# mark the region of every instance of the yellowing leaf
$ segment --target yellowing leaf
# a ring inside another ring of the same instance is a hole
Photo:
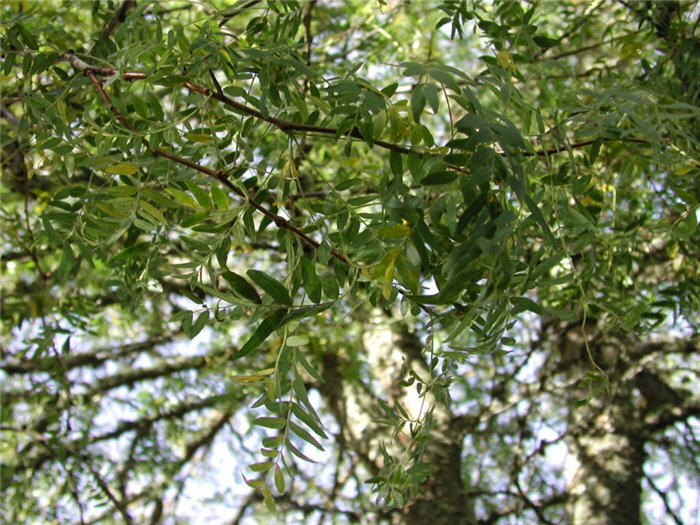
[[[105,172],[109,174],[124,175],[132,175],[138,171],[138,166],[134,164],[130,163],[120,163],[118,164],[114,164],[106,168]]]
[[[512,59],[511,55],[507,50],[503,49],[497,53],[497,58],[499,63],[503,68],[511,70],[512,73],[515,73],[515,65]]]
[[[372,269],[371,274],[382,286],[382,292],[385,298],[389,299],[392,292],[392,286],[395,269],[396,260],[401,251],[400,248],[396,248],[387,252],[382,258]]]
[[[212,136],[208,134],[200,133],[188,133],[184,136],[191,142],[206,143],[212,141]]]
[[[129,215],[112,207],[99,203],[95,206],[105,213],[114,217],[121,218],[127,218]]]
[[[262,489],[264,502],[269,511],[275,513],[276,511],[276,506],[274,501],[271,495],[269,487],[265,484]]]
[[[382,227],[378,230],[379,235],[384,238],[388,239],[397,240],[402,239],[411,234],[411,228],[407,224],[403,223],[401,224],[390,225]]]
[[[287,346],[294,347],[302,346],[307,345],[309,341],[307,337],[303,336],[300,336],[294,335],[289,337],[288,337],[286,341]]]
[[[234,381],[245,382],[256,382],[261,381],[265,379],[265,377],[260,375],[237,375],[233,376]]]
[[[282,177],[287,179],[290,175],[293,178],[297,178],[299,174],[296,165],[295,161],[292,159],[288,159],[283,166],[282,171]]]
[[[176,199],[180,203],[188,207],[195,208],[199,208],[199,206],[192,196],[185,192],[174,188],[166,188],[166,192]]]
[[[689,173],[695,169],[695,166],[691,163],[689,163],[682,166],[674,172],[678,175],[685,175]]]
[[[274,480],[276,488],[277,488],[278,492],[283,493],[285,490],[285,482],[283,473],[279,466],[275,466],[274,476]]]
[[[38,307],[37,302],[32,299],[31,299],[29,303],[30,307],[30,311],[33,318],[36,318],[38,315]]]
[[[151,204],[143,200],[138,203],[143,211],[154,218],[163,225],[167,227],[168,226],[168,222],[163,215],[161,211]]]

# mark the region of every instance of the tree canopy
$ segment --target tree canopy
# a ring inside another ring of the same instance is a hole
[[[627,524],[699,522],[700,385],[700,13],[693,2],[450,0],[10,1],[0,6],[2,166],[0,481],[4,519],[9,523],[517,523]]]

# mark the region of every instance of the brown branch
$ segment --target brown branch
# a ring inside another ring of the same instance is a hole
[[[286,133],[293,132],[305,132],[337,136],[339,132],[337,128],[299,123],[279,119],[262,113],[255,109],[235,101],[225,95],[213,92],[208,88],[197,85],[191,82],[185,82],[183,85],[188,89],[209,97],[218,101],[244,114],[266,122]],[[375,140],[374,144],[384,149],[404,154],[413,153],[423,155],[423,153],[404,146],[380,140]],[[365,140],[364,137],[356,127],[342,135],[361,140]]]
[[[237,9],[225,15],[219,23],[219,27],[223,27],[226,23],[236,16],[240,14],[247,9],[254,6],[260,2],[260,0],[251,0],[245,4],[241,6]]]
[[[90,79],[97,89],[101,97],[115,117],[124,127],[133,132],[137,132],[137,130],[123,117],[112,103],[100,81],[92,70],[88,68],[84,70],[85,75]],[[151,149],[147,139],[143,138],[142,140],[150,151]]]
[[[171,409],[152,416],[136,420],[121,421],[116,427],[109,431],[94,437],[90,441],[91,444],[116,438],[127,432],[143,427],[153,426],[156,423],[163,420],[172,420],[183,416],[190,412],[194,412],[216,406],[218,403],[231,400],[231,394],[218,394],[199,400],[182,403]]]
[[[597,140],[601,140],[604,142],[621,141],[631,143],[647,144],[650,142],[645,139],[632,138],[601,138],[591,139],[567,145],[556,146],[547,150],[537,150],[533,152],[523,152],[522,155],[528,157],[538,156],[545,157],[572,149],[578,149],[594,144]]]
[[[545,517],[541,509],[541,506],[532,501],[526,494],[522,489],[519,479],[519,473],[516,469],[513,476],[513,481],[520,497],[524,502],[526,506],[532,509],[537,516],[540,523],[548,525],[553,525],[553,523]],[[517,469],[518,465],[518,460],[516,459],[514,465]]]
[[[691,401],[685,403],[680,407],[674,407],[670,409],[662,411],[653,421],[646,425],[645,430],[651,433],[657,432],[665,429],[677,423],[687,420],[692,417],[696,418],[700,417],[700,401]]]
[[[23,94],[15,94],[15,95],[7,97],[1,99],[2,104],[9,105],[19,102],[23,102],[24,98]]]
[[[185,453],[183,457],[180,461],[180,468],[186,463],[191,460],[200,448],[207,446],[212,443],[217,434],[231,418],[233,414],[229,411],[225,411],[218,416],[214,421],[213,425],[208,429],[206,433],[193,441],[187,444]]]
[[[306,7],[306,10],[303,17],[303,24],[305,29],[306,47],[307,62],[307,66],[311,66],[311,60],[313,39],[313,35],[311,29],[312,12],[316,4],[316,0],[310,0]]]
[[[84,457],[72,451],[71,453],[85,462],[101,490],[104,492],[107,497],[116,507],[127,525],[131,525],[133,523],[133,519],[129,513],[126,505],[113,494],[106,482],[92,464],[87,461]]]
[[[119,7],[110,21],[105,24],[102,30],[103,37],[108,37],[121,23],[125,21],[127,11],[132,7],[136,5],[136,0],[123,0],[122,4]]]
[[[156,345],[167,343],[173,340],[173,335],[166,335],[146,340],[141,342],[128,344],[114,348],[102,348],[89,353],[81,353],[68,355],[63,358],[63,366],[68,370],[79,367],[97,367],[107,361],[152,349]],[[11,375],[25,374],[35,372],[51,372],[55,367],[55,359],[51,357],[42,357],[31,360],[16,360],[0,363],[0,367],[6,374]]]
[[[251,107],[233,100],[220,92],[215,92],[206,87],[187,81],[181,84],[188,89],[218,101],[245,115],[264,121],[285,132],[306,132],[337,136],[339,129],[332,127],[311,125],[283,120],[267,115]],[[119,73],[116,69],[108,67],[93,67],[81,60],[74,53],[66,53],[65,58],[77,68],[87,75],[89,70],[92,74],[107,75],[114,75]],[[425,154],[404,146],[376,139],[373,143],[382,148],[404,154],[413,153],[420,155]],[[123,72],[121,79],[129,81],[146,79],[147,75],[140,72]],[[354,128],[343,135],[362,140],[366,140],[358,128]],[[131,130],[131,126],[125,126]]]
[[[270,219],[279,228],[289,231],[315,249],[319,248],[321,244],[294,226],[286,219],[270,211],[229,181],[226,173],[220,170],[208,168],[160,148],[152,148],[147,139],[142,137],[142,143],[153,155],[163,157],[207,175],[217,180],[237,195],[244,199],[256,210]],[[304,132],[338,136],[339,132],[337,128],[296,123],[272,117],[246,105],[235,101],[223,93],[211,71],[216,91],[187,81],[182,84],[188,89],[218,101],[243,114],[268,123],[286,133],[295,132]],[[118,70],[108,67],[93,68],[72,53],[65,53],[64,58],[85,74],[97,88],[101,97],[121,124],[132,132],[136,132],[135,128],[123,117],[112,103],[97,75],[111,75],[118,74]],[[542,149],[531,152],[522,152],[523,156],[538,156],[545,157],[564,151],[581,148],[593,144],[598,138],[567,145],[556,146],[547,150]],[[376,139],[374,144],[382,148],[403,154],[415,153],[422,156],[427,154],[400,145]],[[127,72],[121,75],[124,80],[144,79],[147,75],[136,72]],[[353,266],[349,259],[332,248],[331,255],[349,266]],[[365,140],[357,127],[348,131],[344,136]],[[468,174],[468,169],[448,163],[450,169]],[[606,140],[623,140],[636,143],[648,143],[642,139],[628,138],[626,139],[602,139]],[[433,313],[424,305],[419,306],[428,313]]]
[[[130,386],[142,381],[155,379],[188,370],[196,370],[204,368],[217,358],[230,354],[228,349],[222,349],[203,356],[192,356],[176,358],[172,357],[162,361],[155,366],[148,368],[144,368],[130,369],[124,372],[97,380],[92,388],[84,394],[85,398],[89,399],[96,394],[101,394],[122,386]]]
[[[682,520],[676,515],[671,506],[668,500],[668,495],[657,486],[649,475],[645,473],[644,477],[647,481],[654,492],[659,496],[662,501],[667,512],[672,518],[677,525],[683,525]]]
[[[188,81],[183,83],[183,86],[190,90],[211,98],[245,115],[250,116],[268,123],[286,133],[295,132],[304,132],[338,136],[338,129],[333,127],[311,125],[283,120],[264,114],[253,108],[235,101],[219,91],[215,92],[206,87]],[[648,144],[648,140],[630,137],[632,138],[609,138],[591,139],[567,145],[556,146],[546,150],[541,149],[530,152],[522,152],[522,156],[529,157],[537,156],[545,157],[566,151],[570,149],[579,149],[590,145],[600,139],[604,142],[621,141],[631,143]],[[414,153],[422,157],[428,153],[397,144],[375,139],[374,144],[384,149],[404,154]],[[101,67],[93,68],[71,54],[74,59],[69,60],[81,70],[89,69],[102,75],[113,75],[119,73],[116,69],[108,67]],[[129,81],[146,79],[147,75],[140,72],[126,72],[121,75],[123,79]],[[365,139],[356,127],[342,135],[364,141]],[[469,173],[465,168],[451,164],[447,165],[451,170]]]
[[[89,403],[93,396],[104,394],[116,388],[123,386],[131,386],[142,381],[153,380],[187,370],[198,370],[206,367],[215,359],[228,355],[230,350],[222,349],[203,356],[190,356],[184,357],[172,356],[162,360],[150,368],[130,368],[120,373],[96,379],[93,385],[86,391],[76,396]],[[28,400],[37,392],[26,390],[12,390],[3,392],[6,401],[14,401],[18,399]],[[61,401],[55,404],[52,408],[61,410],[65,408],[65,403]],[[62,371],[64,366],[60,365]]]
[[[240,525],[241,521],[245,516],[246,511],[250,505],[256,501],[256,491],[254,490],[246,497],[241,506],[240,506],[236,515],[229,523],[229,525]]]
[[[695,353],[700,353],[700,338],[659,338],[634,347],[630,352],[631,357],[637,360],[654,353],[661,354],[684,354],[691,355]],[[661,356],[660,359],[666,359]]]
[[[125,524],[132,525],[134,520],[129,513],[126,504],[115,496],[104,479],[95,468],[92,463],[86,455],[62,444],[61,448],[69,455],[79,460],[86,465],[99,487],[105,495],[113,504],[122,516]],[[45,440],[40,440],[41,445],[48,450],[49,454],[61,462],[59,455]]]
[[[324,504],[301,503],[294,500],[285,495],[275,498],[275,502],[289,509],[299,510],[306,516],[314,512],[328,513],[345,516],[353,523],[359,523],[361,520],[361,516],[357,513],[351,510],[346,510]],[[391,515],[391,511],[383,511],[376,510],[383,517],[387,517]]]
[[[284,218],[272,212],[254,200],[228,180],[228,176],[224,171],[208,168],[160,148],[153,148],[145,137],[141,137],[142,142],[149,152],[156,156],[163,157],[193,169],[214,178],[236,194],[246,200],[255,209],[270,219],[278,227],[289,231],[315,249],[319,248],[321,244],[291,224]],[[95,86],[101,97],[121,124],[130,131],[137,132],[135,128],[123,117],[112,103],[100,81],[96,76],[96,72],[103,73],[114,71],[109,68],[93,68],[71,53],[67,53],[65,58],[85,74]],[[279,128],[283,122],[271,117],[265,117],[257,111],[237,103],[224,95],[212,92],[207,88],[195,85],[188,82],[184,85],[190,89],[224,101],[228,104],[244,108],[255,116],[272,123],[277,122]],[[349,266],[353,266],[351,262],[342,254],[332,248],[331,255],[342,261]],[[132,74],[132,79],[141,78],[139,74]]]
[[[140,427],[139,427],[131,442],[126,459],[116,475],[118,489],[123,501],[127,498],[127,486],[129,474],[132,473],[137,462],[136,456],[138,445],[148,434],[151,427],[145,425]]]
[[[319,248],[321,244],[294,226],[286,219],[268,210],[230,182],[225,172],[208,168],[160,148],[153,149],[146,138],[142,136],[142,144],[154,155],[169,159],[175,162],[210,176],[244,199],[255,209],[270,219],[279,228],[286,229],[315,249]],[[335,135],[338,131],[334,128],[328,128],[298,124],[280,120],[273,117],[267,117],[258,111],[233,101],[221,93],[218,83],[210,70],[215,86],[220,90],[214,94],[210,89],[187,82],[183,85],[187,88],[211,97],[251,115],[274,125],[285,132],[292,128],[298,131],[320,131]],[[112,103],[103,86],[95,74],[95,70],[72,53],[66,53],[66,59],[79,69],[93,82],[103,100],[107,105],[120,123],[132,132],[136,132],[135,128],[123,117]],[[375,144],[404,153],[408,153],[413,150],[381,141],[375,141]],[[335,249],[331,249],[330,254],[352,268],[353,265],[349,259]],[[419,303],[420,309],[432,316],[432,309]],[[354,128],[348,135],[362,138],[358,130]],[[109,68],[101,68],[97,71],[117,73]],[[457,166],[453,167],[461,171],[466,171]]]
[[[479,520],[477,525],[490,525],[497,522],[502,518],[506,516],[520,512],[521,508],[521,503],[519,501],[507,506],[503,506],[499,509],[493,512],[488,516]],[[568,493],[556,493],[546,498],[532,503],[536,508],[541,510],[550,506],[559,505],[565,503],[569,499]]]
[[[138,419],[120,421],[118,425],[110,430],[89,438],[87,442],[80,437],[68,442],[67,447],[82,449],[90,445],[118,438],[129,432],[152,427],[160,421],[173,420],[184,416],[190,413],[214,407],[223,402],[231,400],[231,394],[218,394],[199,400],[184,402],[168,410],[149,416]],[[51,458],[51,454],[46,453],[32,456],[22,464],[11,465],[13,469],[34,471],[39,468],[43,463]],[[4,426],[0,426],[1,431],[29,433],[36,436],[37,431],[29,431],[25,429]],[[40,442],[44,436],[38,435],[35,441]]]
[[[0,117],[4,118],[16,126],[20,125],[20,121],[5,105],[6,100],[3,100],[0,104]],[[7,102],[10,103],[12,102]]]

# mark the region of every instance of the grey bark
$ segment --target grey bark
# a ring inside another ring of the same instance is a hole
[[[410,443],[405,432],[393,438],[391,428],[373,423],[368,416],[381,414],[377,399],[389,399],[401,404],[411,419],[420,420],[430,411],[432,424],[428,433],[428,439],[420,460],[431,466],[431,475],[419,487],[414,497],[395,513],[395,523],[405,523],[411,525],[468,525],[476,523],[472,500],[467,494],[461,470],[462,445],[466,429],[461,425],[455,424],[455,417],[445,404],[440,402],[429,392],[419,397],[415,384],[407,387],[399,384],[406,370],[411,369],[424,380],[431,377],[423,352],[423,344],[403,322],[394,322],[390,331],[384,319],[376,323],[369,323],[363,341],[372,371],[371,376],[380,378],[379,384],[366,387],[344,383],[339,372],[341,367],[335,355],[326,355],[324,360],[325,394],[343,430],[342,440],[360,456],[368,469],[375,474],[384,466],[380,445],[385,447],[393,457],[402,457]]]
[[[638,418],[631,401],[632,389],[626,388],[600,411],[593,407],[571,407],[578,420],[571,427],[570,447],[576,456],[578,467],[569,485],[571,500],[570,516],[573,525],[640,525],[641,485],[645,457],[644,444],[645,438]]]
[[[568,442],[570,451],[576,456],[577,469],[569,481],[569,514],[572,525],[641,525],[643,467],[647,457],[644,445],[655,433],[664,428],[658,421],[667,421],[669,425],[693,415],[697,403],[691,393],[672,382],[672,371],[659,368],[666,355],[673,352],[694,353],[697,349],[697,340],[659,340],[653,343],[642,344],[628,337],[599,337],[591,343],[592,355],[598,357],[609,375],[610,393],[593,396],[587,405],[580,406],[576,402],[581,396],[569,395],[569,423]],[[576,363],[570,360],[565,367],[565,372],[570,378],[581,377],[582,370],[591,368],[583,357]],[[614,361],[603,362],[601,348],[617,347]]]

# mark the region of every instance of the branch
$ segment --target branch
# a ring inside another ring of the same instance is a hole
[[[218,394],[199,400],[191,401],[182,403],[170,409],[157,414],[134,420],[124,420],[112,429],[96,436],[91,437],[86,441],[80,438],[69,441],[67,446],[74,449],[78,448],[82,449],[90,445],[118,438],[126,433],[144,428],[149,428],[161,421],[178,419],[192,412],[214,407],[223,401],[231,401],[231,394]],[[36,470],[46,461],[53,456],[47,453],[34,456],[23,464],[11,465],[13,469],[24,470]],[[35,437],[35,441],[39,442],[45,438],[41,434],[27,429],[1,426],[0,431],[26,433]]]
[[[230,350],[224,349],[202,356],[194,356],[182,357],[174,356],[163,360],[149,368],[128,369],[123,372],[97,379],[92,387],[77,396],[90,403],[93,395],[102,394],[122,386],[131,386],[141,381],[149,380],[171,375],[177,372],[204,368],[217,358],[228,355]],[[26,390],[10,390],[3,393],[5,400],[30,399],[33,392]],[[66,403],[60,402],[51,408],[64,409]]]
[[[213,91],[206,87],[187,81],[182,84],[185,88],[216,100],[233,109],[243,114],[268,123],[286,133],[295,132],[304,132],[335,136],[339,135],[338,128],[312,125],[287,121],[266,115],[255,109],[235,101],[219,91]],[[621,141],[630,143],[649,144],[648,140],[636,138],[613,138],[603,137],[554,147],[549,149],[540,149],[529,152],[520,152],[525,157],[546,157],[572,149],[579,149],[593,144],[598,140],[605,142]],[[111,76],[119,73],[116,69],[109,67],[92,67],[72,54],[67,56],[69,61],[82,71],[90,70],[98,74]],[[415,153],[421,157],[432,154],[382,140],[374,140],[374,144],[381,148],[403,154]],[[140,72],[124,72],[121,79],[129,81],[146,79],[147,75]],[[356,127],[341,135],[365,141],[364,137],[360,132]],[[451,170],[468,173],[466,169],[457,165],[447,164]],[[503,151],[500,155],[506,155]]]
[[[312,17],[311,15],[314,8],[317,0],[310,0],[306,7],[306,10],[303,17],[303,24],[305,29],[306,47],[307,61],[307,65],[310,66],[311,62],[313,35],[311,31],[311,21]]]
[[[542,506],[532,501],[525,493],[522,489],[519,479],[519,475],[517,471],[514,472],[513,481],[520,497],[525,503],[526,506],[532,509],[535,514],[537,515],[539,522],[548,525],[553,525],[553,523],[545,517],[542,511]],[[515,464],[517,465],[518,461],[517,458]]]
[[[157,337],[136,343],[127,344],[119,347],[98,349],[91,353],[71,354],[63,358],[62,364],[65,369],[71,369],[84,366],[97,367],[107,361],[152,349],[154,346],[170,342],[174,339],[172,335]],[[50,372],[56,367],[56,360],[52,357],[40,357],[35,359],[0,363],[0,368],[9,375],[25,374],[35,372]]]
[[[171,375],[176,372],[194,369],[200,369],[205,367],[218,357],[227,355],[229,351],[225,349],[213,352],[204,356],[195,356],[175,358],[170,358],[150,368],[131,369],[119,374],[98,380],[93,388],[88,391],[85,395],[90,396],[108,391],[121,386],[130,386],[138,382],[142,381]]]
[[[226,23],[236,16],[240,14],[244,11],[258,4],[262,0],[251,0],[245,4],[241,6],[237,9],[223,16],[222,20],[218,23],[219,27],[223,27]]]
[[[246,199],[251,206],[274,222],[277,227],[288,230],[315,249],[322,244],[313,239],[282,217],[270,211],[254,200],[228,180],[228,175],[220,170],[208,168],[160,148],[153,148],[144,136],[142,142],[149,152],[156,156],[163,157],[207,175],[217,180],[241,198]],[[121,124],[129,130],[136,133],[136,129],[123,117],[112,103],[95,73],[116,73],[110,68],[100,68],[94,69],[72,53],[66,53],[65,58],[86,75],[96,87],[101,97]],[[200,87],[189,83],[184,83],[187,88],[230,102],[235,107],[241,106],[255,116],[269,122],[282,123],[271,117],[265,117],[257,111],[237,103],[218,93],[214,94],[207,88]],[[353,266],[349,259],[337,251],[332,249],[330,254],[349,266]],[[132,74],[131,79],[146,78],[141,74]]]
[[[634,348],[631,353],[635,360],[641,359],[643,357],[654,354],[670,354],[674,353],[691,355],[696,353],[700,353],[700,338],[693,339],[673,338],[663,338],[651,341]]]
[[[231,411],[225,411],[216,418],[213,424],[204,435],[187,444],[185,454],[180,461],[180,468],[186,463],[191,460],[199,449],[210,444],[218,433],[231,418],[233,414]]]
[[[548,58],[548,60],[556,60],[577,54],[606,45],[625,38],[629,38],[629,34],[625,34],[625,35],[614,37],[607,40],[588,45],[561,53],[557,55]]]
[[[191,82],[186,82],[182,85],[188,89],[209,97],[218,101],[244,114],[266,122],[286,133],[293,132],[305,132],[323,134],[327,135],[338,136],[338,129],[331,127],[304,124],[278,119],[269,115],[267,116],[255,109],[235,101],[221,93],[214,92],[208,88],[197,85]],[[380,140],[374,140],[374,144],[382,148],[403,154],[414,153],[419,155],[423,155],[423,153],[404,146]],[[360,133],[359,129],[355,127],[343,135],[365,141],[365,137]]]
[[[477,525],[490,525],[496,522],[506,516],[520,512],[520,502],[518,502],[495,511],[485,518],[479,520]],[[555,505],[565,503],[568,499],[568,493],[558,493],[560,494],[555,494],[545,499],[540,500],[536,502],[530,502],[540,510]]]
[[[245,516],[245,513],[251,504],[256,501],[256,491],[254,490],[248,495],[239,508],[237,513],[235,517],[229,522],[229,525],[240,525],[241,521]]]
[[[294,226],[286,219],[270,211],[257,202],[228,180],[228,175],[220,170],[208,168],[160,148],[153,148],[145,137],[141,137],[142,142],[149,152],[156,156],[163,157],[207,175],[217,180],[237,195],[244,199],[255,209],[270,219],[277,227],[289,231],[315,249],[319,248],[321,244]],[[186,82],[185,87],[222,101],[255,117],[270,123],[285,131],[292,129],[300,131],[320,131],[330,134],[338,134],[336,129],[292,123],[265,116],[258,111],[233,101],[220,92],[214,93],[209,89]],[[66,53],[65,58],[88,77],[96,87],[101,97],[121,124],[132,132],[137,133],[136,129],[123,117],[112,103],[100,81],[96,76],[95,72],[117,72],[109,68],[93,68],[72,53]],[[377,145],[405,153],[412,152],[410,149],[381,141],[374,141]],[[355,266],[350,260],[335,249],[331,249],[329,254],[351,267]],[[432,309],[422,304],[418,304],[422,310],[432,316]],[[363,138],[356,128],[347,135],[354,137]],[[131,78],[146,78],[142,73],[132,73]],[[465,168],[449,166],[456,170],[466,172]],[[407,295],[403,290],[398,289],[399,293]]]
[[[677,525],[683,525],[683,523],[674,512],[669,503],[667,495],[657,486],[649,475],[645,473],[644,477],[647,481],[652,489],[661,499],[667,512],[672,518]]]
[[[103,37],[109,37],[114,30],[126,19],[126,12],[132,7],[136,5],[136,0],[123,0],[122,4],[119,7],[110,21],[105,24],[102,30]]]
[[[700,402],[699,401],[685,403],[681,406],[662,411],[656,418],[646,425],[646,430],[653,433],[662,430],[679,422],[684,421],[692,417],[700,417]]]
[[[20,120],[2,103],[0,103],[0,117],[4,118],[11,122],[12,124],[16,126],[20,124]]]
[[[86,454],[82,454],[69,447],[62,446],[62,449],[69,455],[83,462],[88,468],[99,487],[105,495],[113,504],[122,516],[125,524],[130,525],[134,523],[132,518],[128,511],[126,504],[115,496],[104,479],[94,467]],[[56,452],[45,440],[39,441],[49,452],[53,456],[60,461],[59,456]]]

